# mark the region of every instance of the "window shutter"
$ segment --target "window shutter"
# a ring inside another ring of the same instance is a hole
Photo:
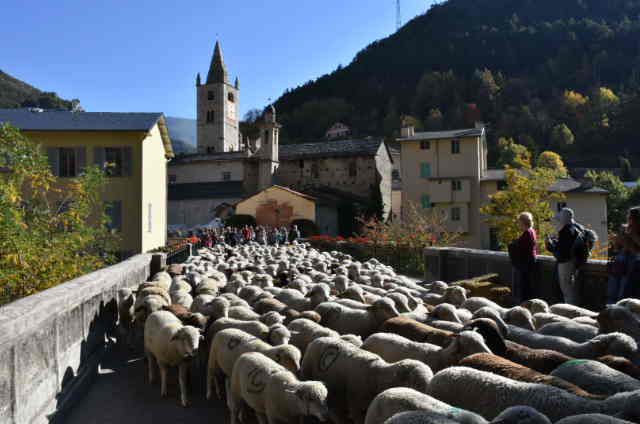
[[[131,176],[132,174],[132,148],[130,147],[124,147],[123,150],[123,156],[122,175],[125,176]]]
[[[93,154],[94,164],[100,168],[102,170],[104,170],[105,160],[105,149],[102,147],[94,147]]]
[[[76,165],[76,173],[79,174],[83,172],[86,166],[86,150],[84,147],[80,147],[75,149]]]
[[[59,149],[57,148],[47,148],[47,154],[49,163],[51,167],[51,170],[54,176],[59,176]]]

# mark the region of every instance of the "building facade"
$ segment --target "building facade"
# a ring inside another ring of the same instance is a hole
[[[120,240],[119,249],[124,256],[148,251],[166,245],[167,221],[167,161],[174,155],[163,115],[159,113],[109,113],[53,111],[13,109],[0,111],[0,123],[6,122],[20,129],[28,138],[41,145],[48,157],[53,172],[62,186],[78,175],[87,164],[94,164],[107,169],[106,185],[103,194],[106,210],[111,219],[112,229],[117,232]]]
[[[389,216],[391,208],[391,176],[392,160],[384,142],[379,140],[342,140],[279,146],[280,127],[274,106],[267,107],[260,118],[258,138],[252,140],[244,139],[238,128],[239,83],[230,86],[220,44],[216,43],[207,79],[203,84],[198,74],[196,81],[198,104],[198,153],[178,157],[169,164],[169,222],[172,229],[205,225],[229,210],[220,205],[233,205],[276,184],[290,188],[318,199],[316,220],[321,228],[333,233],[337,232],[337,204],[344,203],[363,205],[369,204],[374,196],[379,196],[385,218]]]
[[[464,233],[463,243],[468,247],[483,249],[493,249],[497,247],[495,231],[490,228],[479,209],[489,201],[490,196],[497,191],[505,188],[506,182],[503,170],[489,170],[487,164],[488,154],[485,129],[481,124],[475,128],[449,131],[427,132],[416,133],[411,127],[402,128],[402,137],[398,140],[401,146],[402,212],[411,207],[424,210],[438,210],[445,213],[447,230]],[[560,179],[549,190],[563,193],[566,198],[561,205],[551,205],[554,210],[566,206],[574,208],[577,220],[597,232],[603,245],[608,242],[607,223],[606,191],[572,179]]]
[[[316,205],[315,198],[278,185],[274,185],[237,203],[235,207],[236,214],[249,215],[254,217],[258,225],[265,225],[273,227],[289,226],[296,221],[304,220],[316,223]]]

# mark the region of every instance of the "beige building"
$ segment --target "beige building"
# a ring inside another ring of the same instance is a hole
[[[495,233],[486,222],[486,218],[478,210],[489,201],[489,196],[506,186],[504,170],[490,170],[487,166],[487,149],[485,129],[479,124],[476,128],[448,131],[414,133],[413,128],[402,128],[402,137],[398,140],[401,144],[402,182],[402,207],[404,211],[411,203],[422,209],[431,209],[442,210],[447,217],[448,230],[465,233],[465,244],[469,247],[485,249],[497,248]],[[567,206],[574,209],[578,221],[596,231],[605,246],[607,242],[607,222],[606,191],[569,178],[558,180],[550,190],[563,193],[566,198],[561,205],[553,204],[554,210]]]
[[[150,250],[166,245],[167,219],[167,161],[174,156],[164,117],[161,113],[119,113],[44,111],[39,109],[0,110],[0,123],[7,122],[20,129],[30,139],[42,145],[46,152],[54,174],[62,184],[79,175],[87,164],[95,164],[103,168],[108,162],[106,185],[103,196],[107,212],[110,216],[112,229],[119,234],[121,253],[125,256]]]
[[[256,218],[257,225],[267,225],[272,227],[289,226],[295,221],[304,220],[316,223],[316,205],[315,198],[282,186],[275,185],[251,196],[237,203],[235,210],[236,214],[250,215]]]

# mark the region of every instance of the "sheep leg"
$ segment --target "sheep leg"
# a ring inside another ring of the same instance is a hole
[[[161,396],[163,397],[167,396],[167,367],[162,364],[158,363],[160,373],[161,387]]]
[[[349,415],[352,420],[355,424],[363,424],[365,421],[366,412],[358,408],[351,408],[349,412]]]
[[[255,414],[257,418],[259,424],[278,424],[277,420],[273,419],[270,418],[272,417],[268,417],[264,414],[256,412]]]
[[[148,367],[148,377],[149,383],[153,383],[155,378],[155,371],[154,369],[156,365],[156,362],[154,357],[150,352],[146,352],[147,361]]]
[[[236,399],[230,389],[229,379],[228,381],[227,379],[226,388],[227,406],[230,412],[230,424],[235,424],[237,423],[239,404],[239,399]]]
[[[181,402],[183,407],[187,407],[188,405],[187,387],[188,371],[189,364],[184,362],[179,365],[179,382],[181,398]]]

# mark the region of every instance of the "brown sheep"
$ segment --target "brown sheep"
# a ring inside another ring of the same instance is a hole
[[[282,302],[274,298],[263,298],[254,303],[253,306],[254,311],[259,314],[262,314],[273,311],[281,313],[289,307]]]
[[[452,331],[441,330],[406,317],[401,316],[390,319],[384,322],[380,328],[380,332],[394,333],[417,342],[424,342],[434,344],[443,347],[447,347],[455,335]]]
[[[204,315],[197,313],[193,313],[183,306],[178,304],[170,304],[172,305],[164,306],[162,309],[170,312],[178,318],[184,325],[188,325],[193,326],[201,330],[202,333],[206,327],[207,319]]]
[[[597,359],[598,361],[610,367],[611,368],[628,375],[636,379],[640,380],[640,367],[636,365],[626,358],[611,355],[602,356]]]
[[[459,365],[469,367],[503,376],[518,381],[533,383],[539,383],[557,387],[574,394],[585,398],[602,400],[606,396],[596,395],[592,394],[569,382],[560,378],[540,373],[528,367],[518,364],[496,355],[487,353],[478,353],[466,357],[459,361]]]

